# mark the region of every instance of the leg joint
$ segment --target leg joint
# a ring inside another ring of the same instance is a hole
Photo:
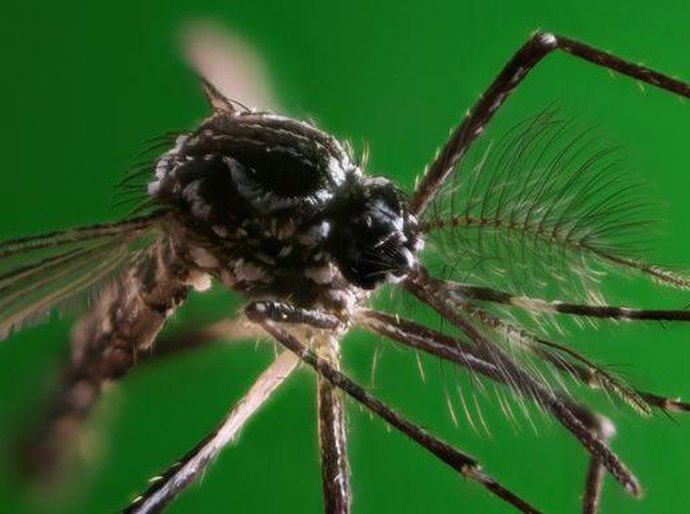
[[[548,32],[537,31],[532,34],[531,40],[535,42],[541,46],[548,49],[552,49],[558,47],[558,40],[557,36],[552,33]]]
[[[286,303],[273,301],[257,301],[248,305],[245,309],[245,313],[250,320],[259,323],[268,320],[281,323],[299,324],[303,324],[320,329],[333,329],[339,326],[341,322],[337,317],[321,311],[306,309]]]

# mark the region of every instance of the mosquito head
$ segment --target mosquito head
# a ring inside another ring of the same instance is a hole
[[[417,262],[416,253],[421,249],[422,241],[418,235],[416,219],[408,212],[402,193],[388,180],[381,178],[373,178],[354,175],[347,180],[333,205],[328,243],[329,250],[344,277],[356,285],[366,289],[372,289],[384,282],[396,282],[402,280],[415,266]]]

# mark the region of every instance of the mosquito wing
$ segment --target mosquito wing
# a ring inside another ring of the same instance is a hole
[[[54,307],[64,307],[96,291],[120,272],[140,250],[152,243],[159,235],[159,213],[115,223],[97,225],[38,236],[0,242],[0,340],[4,339],[12,330],[17,330],[30,323],[43,321]]]
[[[55,307],[62,308],[96,291],[129,264],[139,251],[151,244],[159,235],[159,213],[111,224],[99,225],[33,237],[0,242],[0,340],[28,323],[40,321]],[[246,106],[267,109],[275,106],[262,61],[254,50],[239,37],[208,22],[196,22],[186,26],[183,32],[184,53],[189,63],[200,75],[213,110],[234,110]],[[143,189],[135,179],[152,172],[151,165],[146,165],[139,172],[130,175],[122,182],[126,192],[133,190],[138,196]],[[163,145],[171,144],[169,140],[164,140]]]
[[[239,36],[209,21],[198,21],[188,24],[183,28],[182,37],[183,52],[189,64],[201,77],[204,82],[207,95],[213,108],[217,110],[234,110],[238,107],[263,110],[271,110],[277,107],[269,82],[263,61],[255,50]]]

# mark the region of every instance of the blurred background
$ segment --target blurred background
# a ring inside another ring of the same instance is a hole
[[[534,1],[513,3],[482,0],[446,2],[319,2],[302,0],[250,2],[219,0],[169,2],[122,0],[118,2],[22,2],[2,6],[0,58],[4,72],[0,87],[2,177],[0,191],[0,239],[115,219],[126,213],[111,207],[113,186],[132,164],[145,139],[166,131],[191,128],[208,112],[201,90],[178,52],[179,27],[191,19],[211,19],[243,36],[263,57],[281,105],[292,115],[313,118],[323,128],[370,151],[370,171],[392,177],[407,190],[459,119],[518,46],[538,27],[561,33],[690,81],[687,2]],[[54,317],[49,323],[21,332],[0,345],[0,512],[14,513],[114,513],[146,486],[146,481],[203,437],[223,416],[272,357],[273,348],[252,343],[220,345],[135,370],[101,402],[80,446],[87,457],[65,481],[67,486],[48,492],[24,487],[12,471],[11,446],[38,411],[66,350],[71,319]],[[598,125],[611,141],[624,146],[636,173],[650,183],[668,221],[652,244],[661,263],[689,264],[688,219],[690,104],[561,54],[551,56],[525,82],[500,113],[488,133],[489,138],[555,101],[566,112]],[[474,432],[462,419],[456,429],[446,407],[444,384],[449,373],[434,359],[422,359],[426,380],[421,379],[415,355],[386,345],[373,386],[376,393],[410,417],[480,459],[491,474],[547,512],[578,513],[587,460],[584,452],[562,428],[536,414],[536,432],[526,421],[513,428],[489,397],[481,405],[492,435]],[[290,379],[197,485],[182,495],[168,512],[319,512],[322,503],[316,438],[314,380],[310,371],[303,370]],[[354,511],[358,513],[512,512],[507,507],[356,407],[349,414]],[[681,416],[641,419],[629,410],[599,402],[619,427],[614,447],[639,476],[647,494],[638,503],[607,478],[602,512],[653,513],[689,512],[690,490],[683,486],[690,471],[690,420]],[[690,332],[684,327],[624,324],[580,337],[586,354],[623,368],[635,385],[664,394],[690,397]],[[231,294],[216,288],[204,297],[196,295],[171,323],[171,330],[234,314],[241,304]],[[345,367],[363,383],[371,385],[371,362],[376,341],[355,333],[344,345]],[[690,303],[686,295],[648,295],[649,289],[626,283],[609,291],[613,300],[639,306],[661,305],[678,308]]]

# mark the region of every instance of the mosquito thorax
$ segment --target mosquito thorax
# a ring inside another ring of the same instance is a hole
[[[159,159],[155,167],[155,179],[149,185],[149,194],[154,200],[173,211],[175,217],[186,230],[185,237],[195,241],[188,252],[195,265],[222,279],[228,285],[251,294],[294,295],[297,288],[303,303],[311,303],[323,290],[372,289],[384,282],[401,280],[416,264],[416,254],[421,247],[416,220],[407,211],[402,194],[389,180],[364,176],[344,146],[333,137],[307,123],[272,114],[251,113],[219,113],[210,118],[196,131],[178,138],[175,145]]]

